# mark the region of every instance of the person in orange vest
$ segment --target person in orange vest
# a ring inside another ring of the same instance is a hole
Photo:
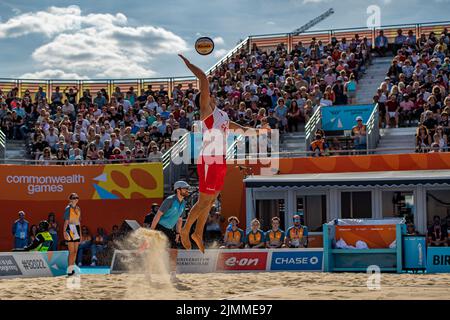
[[[223,249],[238,249],[243,247],[245,238],[244,232],[242,229],[238,228],[239,220],[236,216],[232,216],[228,218],[229,225],[225,233],[224,240],[224,245],[219,248]]]
[[[315,140],[311,142],[310,147],[310,151],[314,152],[313,153],[312,155],[313,157],[324,156],[326,152],[328,152],[329,147],[324,138],[320,134],[316,134],[315,136]]]
[[[264,232],[260,229],[260,223],[258,219],[253,219],[251,222],[251,230],[247,233],[245,241],[246,245],[244,246],[247,248],[264,248],[265,246],[265,236]]]
[[[354,141],[354,148],[358,150],[364,149],[367,147],[366,132],[366,126],[363,122],[363,118],[359,115],[356,119],[357,123],[352,129],[352,133],[351,134]]]
[[[308,227],[301,225],[301,219],[300,215],[296,214],[293,218],[294,225],[287,230],[285,238],[285,243],[287,247],[292,248],[306,248],[308,245]]]
[[[272,228],[268,231],[266,233],[266,247],[269,248],[280,248],[285,245],[284,244],[285,237],[285,233],[284,231],[280,229],[280,218],[278,217],[273,217],[271,220]]]

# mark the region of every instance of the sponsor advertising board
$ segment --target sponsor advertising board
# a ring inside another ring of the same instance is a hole
[[[321,108],[322,116],[322,129],[326,131],[341,130],[351,130],[356,124],[356,117],[360,115],[363,119],[363,123],[367,122],[374,108],[374,104],[369,104],[367,105],[356,105],[324,107]]]
[[[358,248],[358,241],[364,242],[370,249],[377,249],[388,248],[393,244],[396,239],[396,225],[341,225],[343,226],[338,225],[336,228],[335,239],[337,241],[342,239],[347,245],[351,245]]]
[[[427,251],[427,273],[450,273],[450,247],[429,247]]]
[[[268,257],[268,250],[260,251],[255,250],[249,251],[224,251],[219,252],[218,256],[217,261],[216,271],[262,271],[268,269],[266,268]]]
[[[207,273],[214,272],[216,267],[218,252],[218,250],[206,250],[204,254],[196,250],[195,251],[179,250],[177,258],[177,273]]]
[[[182,273],[199,273],[222,272],[268,271],[323,271],[323,249],[285,249],[273,250],[269,249],[253,250],[205,250],[204,254],[197,250],[179,250],[177,258],[177,272]],[[137,251],[122,251],[116,250],[113,259],[111,267],[111,273],[129,272],[126,267],[126,264],[139,265],[139,256]],[[141,272],[144,271],[133,268],[132,272]]]
[[[56,200],[67,200],[67,195],[73,192],[77,192],[82,200],[107,200],[153,198],[163,198],[163,176],[161,163],[146,163],[140,164],[118,165],[114,164],[87,166],[46,166],[45,174],[31,166],[0,166],[0,181],[5,187],[0,194],[0,200],[13,200],[22,201],[31,200],[35,201]]]
[[[57,251],[53,252],[22,252],[0,253],[0,278],[32,277],[45,277],[65,275],[67,271],[68,255],[68,251]]]
[[[314,249],[314,250],[305,249],[301,250],[290,249],[288,250],[272,251],[271,258],[270,266],[270,270],[277,271],[323,271],[323,250]]]

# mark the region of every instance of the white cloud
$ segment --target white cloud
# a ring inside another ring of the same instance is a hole
[[[217,37],[213,38],[214,43],[217,45],[224,45],[225,43],[224,39],[221,37]]]
[[[229,50],[223,49],[219,49],[214,51],[214,57],[219,58],[221,58],[227,54]]]
[[[188,50],[186,43],[181,37],[163,28],[146,25],[135,27],[128,25],[127,17],[121,13],[113,15],[96,13],[84,15],[78,6],[70,6],[65,8],[51,7],[44,11],[20,14],[0,24],[0,38],[14,38],[34,33],[42,34],[49,38],[48,42],[34,50],[32,57],[38,65],[48,68],[24,75],[29,75],[68,78],[70,76],[96,78],[123,78],[146,77],[154,76],[155,72],[150,68],[152,59],[159,54],[172,54]]]
[[[265,24],[271,25],[275,25],[276,23],[272,21],[269,21]]]

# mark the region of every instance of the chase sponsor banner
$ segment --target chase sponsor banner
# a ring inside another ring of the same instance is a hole
[[[273,271],[323,271],[323,250],[313,249],[315,250],[303,249],[298,250],[294,249],[290,249],[288,250],[279,250],[281,251],[274,250],[272,251],[271,260],[270,270]]]
[[[450,273],[450,247],[429,247],[427,253],[427,273]]]
[[[58,251],[54,252],[24,252],[0,253],[0,278],[31,277],[45,277],[65,275],[66,274],[68,258],[68,251]]]
[[[374,108],[374,104],[369,104],[367,105],[336,106],[334,106],[321,108],[322,118],[322,129],[326,131],[351,130],[356,124],[356,116],[362,116],[364,125],[367,122]]]
[[[218,254],[218,250],[206,250],[204,254],[197,250],[185,251],[187,250],[179,250],[177,258],[177,273],[210,273],[215,271],[217,260]]]

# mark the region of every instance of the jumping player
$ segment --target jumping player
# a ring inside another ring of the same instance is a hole
[[[195,221],[197,222],[195,231],[191,236],[192,240],[196,243],[200,251],[204,253],[203,234],[204,227],[208,217],[209,212],[223,186],[226,170],[226,160],[225,162],[227,136],[229,129],[236,130],[240,130],[247,135],[257,134],[257,129],[252,129],[253,133],[248,132],[249,129],[229,120],[228,114],[216,107],[215,99],[210,96],[209,82],[205,73],[199,68],[191,63],[183,55],[179,54],[188,68],[199,80],[200,92],[196,95],[195,102],[200,111],[200,119],[203,123],[202,127],[203,135],[203,143],[197,165],[199,180],[199,197],[197,202],[192,208],[189,214],[186,222],[181,232],[181,241],[183,246],[187,249],[191,249],[191,243],[189,239],[190,230]],[[221,137],[217,137],[217,132],[221,133]]]

